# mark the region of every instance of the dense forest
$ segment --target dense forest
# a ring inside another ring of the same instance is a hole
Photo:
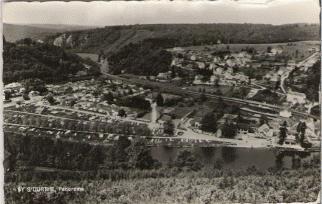
[[[169,65],[171,64],[172,56],[169,52],[165,51],[165,48],[169,48],[175,44],[174,40],[162,39],[147,39],[142,42],[137,44],[130,44],[124,47],[118,52],[109,57],[110,67],[110,71],[115,74],[120,74],[123,69],[125,72],[140,75],[156,75],[161,72],[165,72],[169,70]]]
[[[39,43],[27,38],[16,42],[17,43],[12,43],[4,41],[3,59],[4,63],[3,67],[3,77],[4,83],[9,83],[26,79],[34,78],[38,78],[48,82],[56,82],[66,80],[70,74],[73,75],[82,70],[86,70],[84,63],[91,67],[86,71],[90,75],[97,75],[99,72],[99,68],[97,64],[85,59],[83,59],[74,54],[65,51],[61,48],[44,43]]]

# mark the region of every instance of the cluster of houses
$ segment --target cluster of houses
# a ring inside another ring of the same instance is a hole
[[[205,80],[205,77],[202,75],[196,75],[194,79],[193,84],[198,85],[231,85],[244,84],[248,83],[249,79],[249,77],[241,73],[234,73],[232,68],[228,67],[230,68],[225,69],[225,68],[218,67],[211,70],[213,71],[213,75],[211,75],[209,80]]]
[[[98,87],[98,83],[93,80],[85,80],[83,81],[71,82],[61,85],[47,85],[47,90],[55,95],[55,100],[61,105],[69,107],[72,107],[76,109],[89,111],[106,114],[110,116],[117,116],[119,109],[122,108],[114,104],[110,104],[102,99],[103,94],[108,94],[115,101],[116,98],[123,97],[133,96],[146,93],[148,90],[143,89],[142,87],[138,87],[135,85],[127,85],[120,82],[116,80],[106,80],[103,86]],[[102,90],[96,96],[95,92],[99,90],[98,89]]]
[[[194,76],[193,84],[200,85],[200,84],[211,85],[217,84],[220,85],[229,85],[241,83],[247,83],[249,79],[247,76],[240,72],[235,74],[234,68],[239,67],[249,67],[251,62],[251,55],[244,51],[237,53],[227,53],[220,57],[218,56],[214,56],[207,52],[196,51],[190,50],[184,51],[176,48],[171,65],[182,69],[183,70],[194,73],[197,70],[208,70],[212,72],[210,79],[205,79],[205,76],[198,74]],[[165,73],[159,73],[163,75]]]
[[[242,116],[244,122],[238,121],[240,116],[233,114],[224,114],[217,122],[217,131],[212,136],[219,137],[223,137],[222,132],[222,128],[224,123],[228,123],[237,125],[238,129],[237,136],[234,138],[242,140],[245,136],[250,137],[263,139],[272,141],[273,137],[278,137],[281,124],[285,121],[287,121],[288,127],[287,136],[285,140],[284,144],[291,145],[297,145],[296,136],[294,136],[298,134],[297,127],[300,121],[293,119],[287,119],[275,118],[263,123],[260,122],[260,115],[255,114],[251,117]],[[315,121],[315,120],[311,118],[304,119],[300,122],[305,122],[306,126],[305,136],[308,141],[312,144],[316,146],[320,145],[320,124],[319,120]],[[198,132],[203,132],[200,130],[201,124],[201,118],[196,118],[191,121],[191,128]]]
[[[181,83],[183,80],[182,78],[178,76],[174,73],[172,71],[169,71],[165,72],[161,72],[156,76],[150,75],[152,76],[140,76],[139,78],[141,79],[155,81],[166,83],[171,82],[177,83]]]
[[[13,82],[13,83],[6,84],[3,91],[5,92],[9,92],[11,95],[11,97],[17,97],[22,95],[25,91],[25,89],[21,83],[17,82]]]
[[[249,82],[248,76],[247,76],[242,72],[236,71],[236,67],[240,70],[244,68],[254,68],[254,70],[262,69],[264,74],[262,79],[266,82],[274,84],[281,80],[281,76],[289,74],[297,65],[294,60],[289,60],[286,62],[276,61],[275,57],[284,53],[282,47],[274,47],[269,50],[261,51],[256,51],[254,54],[246,51],[242,51],[234,53],[228,50],[219,52],[213,52],[206,49],[202,50],[193,50],[181,48],[178,48],[174,48],[170,50],[173,54],[173,58],[171,65],[182,69],[189,72],[194,72],[199,69],[200,70],[206,69],[212,71],[213,75],[209,79],[205,80],[203,75],[194,75],[193,84],[201,84],[212,85],[215,83],[221,85],[229,85]],[[313,64],[315,60],[309,60],[309,62],[305,64],[305,68]],[[162,76],[162,77],[167,78],[171,76],[167,75],[166,77]],[[161,75],[166,75],[166,73],[162,73]]]

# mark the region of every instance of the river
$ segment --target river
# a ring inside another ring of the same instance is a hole
[[[188,149],[192,150],[195,154],[198,161],[202,162],[206,166],[212,166],[219,161],[222,165],[223,168],[237,170],[242,169],[246,169],[249,167],[254,166],[258,169],[262,170],[266,170],[272,167],[282,167],[290,169],[295,167],[299,165],[299,163],[303,164],[310,161],[314,158],[320,158],[320,153],[288,152],[279,153],[275,150],[271,149],[264,149],[258,148],[254,149],[248,148],[224,147],[199,147],[183,148],[160,146],[155,146],[151,148],[151,154],[153,158],[159,161],[164,165],[174,161],[181,150]]]

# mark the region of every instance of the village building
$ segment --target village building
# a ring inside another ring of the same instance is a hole
[[[274,133],[273,129],[268,126],[267,124],[264,124],[260,126],[257,130],[257,132],[260,137],[267,138],[272,138]]]
[[[281,54],[283,51],[283,49],[279,47],[275,47],[277,48],[272,48],[270,52],[270,54],[274,56],[278,54]]]
[[[197,84],[203,84],[203,82],[204,76],[202,75],[196,75],[194,79],[193,84],[199,85]]]
[[[291,91],[287,93],[287,99],[286,97],[287,102],[289,102],[293,104],[299,103],[297,104],[302,104],[306,103],[306,95],[303,93],[295,92]]]
[[[284,118],[290,118],[292,116],[292,112],[289,111],[285,109],[285,110],[280,111],[279,115]]]
[[[167,80],[171,78],[171,73],[173,72],[169,71],[167,72],[163,72],[162,74],[162,72],[157,75],[157,78],[163,80]]]
[[[40,93],[38,91],[30,91],[29,96],[33,96],[31,97],[38,96]]]
[[[20,91],[21,87],[22,89],[22,84],[18,82],[14,82],[9,84],[8,84],[4,86],[4,90],[17,91],[17,92]]]
[[[206,68],[206,64],[203,62],[196,62],[197,65],[199,69],[205,69]]]
[[[53,45],[58,47],[62,47],[64,45],[66,37],[64,33],[63,35],[61,35],[54,39]]]
[[[296,145],[297,144],[296,139],[294,135],[288,135],[285,139],[284,144],[291,145]]]
[[[220,79],[219,76],[215,75],[211,75],[210,80],[211,83],[214,84],[216,84],[214,83]]]
[[[218,120],[217,123],[223,125],[221,124],[225,124],[227,122],[233,124],[237,124],[237,121],[238,115],[234,114],[224,114],[223,117]]]
[[[195,61],[197,59],[196,55],[192,55],[191,57],[190,55],[190,60]]]
[[[217,75],[215,74],[219,75],[223,74],[224,70],[223,72],[223,68],[219,67],[218,67],[214,69],[213,70],[213,74],[214,74]]]
[[[218,137],[222,137],[222,132],[221,128],[218,128],[215,134],[217,138]]]

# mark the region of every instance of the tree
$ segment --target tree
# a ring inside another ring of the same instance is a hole
[[[268,119],[265,115],[261,115],[260,119],[259,123],[260,121],[260,126],[264,125],[262,124],[267,124],[268,123]]]
[[[53,96],[52,94],[51,94],[46,97],[46,98],[50,105],[54,105],[56,101]]]
[[[125,136],[121,136],[114,142],[109,154],[109,158],[106,159],[111,162],[117,166],[124,162],[128,162],[129,159],[128,154],[127,148],[131,145],[131,141]]]
[[[69,94],[73,93],[73,88],[70,86],[65,89],[65,94]]]
[[[150,149],[148,148],[146,144],[146,140],[142,138],[135,138],[133,142],[131,144],[127,149],[127,150],[129,157],[129,166],[132,168],[146,169],[150,169],[156,166],[158,166],[158,162],[153,159],[150,153]]]
[[[274,90],[277,90],[280,86],[281,82],[280,77],[278,81],[276,81],[275,85]]]
[[[295,58],[298,58],[299,52],[299,50],[296,50],[295,54]]]
[[[243,99],[247,96],[248,92],[248,90],[245,86],[241,86],[239,91],[240,91],[241,98]]]
[[[94,97],[97,97],[101,95],[103,91],[102,88],[98,88],[96,89],[95,89],[93,93],[92,93]]]
[[[215,114],[212,112],[210,112],[205,115],[204,116],[201,121],[201,127],[200,129],[204,131],[211,132],[216,132],[217,128],[217,118]]]
[[[147,101],[144,97],[140,96],[134,96],[132,97],[127,97],[123,99],[120,99],[117,101],[117,105],[141,109],[147,111],[149,111],[151,109],[151,105],[149,101]]]
[[[305,137],[305,134],[307,126],[305,122],[301,122],[300,120],[299,125],[298,123],[296,130],[297,128],[297,139],[299,143],[303,146]]]
[[[10,100],[11,96],[11,93],[8,91],[3,92],[5,93],[5,99],[6,101]]]
[[[24,93],[22,97],[23,97],[24,100],[30,100],[30,98],[28,94],[29,93]]]
[[[267,53],[271,53],[272,49],[271,45],[270,47],[269,45],[267,48]]]
[[[184,150],[180,152],[179,153],[177,157],[175,162],[174,162],[177,167],[181,168],[186,167],[192,170],[199,170],[202,166],[202,164],[200,163],[192,152],[188,150]]]
[[[156,98],[156,102],[158,106],[163,106],[164,104],[164,99],[161,93],[158,93],[157,97]]]
[[[118,112],[118,116],[122,117],[126,117],[127,114],[126,113],[124,109],[120,109]]]
[[[220,78],[218,76],[215,80],[215,86],[218,87],[219,86]]]
[[[174,39],[167,39],[155,38],[153,39],[146,39],[138,43],[131,43],[123,47],[117,52],[111,55],[108,60],[111,64],[110,69],[112,73],[116,74],[120,73],[121,70],[125,70],[127,73],[131,73],[139,75],[143,75],[147,76],[156,75],[161,72],[168,72],[172,61],[172,54],[164,49],[166,48],[173,47],[176,42]]]
[[[223,160],[227,163],[233,162],[236,159],[237,155],[236,148],[232,147],[222,147],[221,149]]]
[[[164,133],[169,135],[173,136],[174,134],[175,127],[173,122],[172,120],[168,120],[166,121],[165,122],[163,126],[164,132]]]
[[[287,123],[285,120],[281,126],[280,126],[279,141],[278,143],[281,145],[283,144],[287,136]]]
[[[70,102],[70,107],[72,107],[78,102],[74,99],[72,99]]]
[[[172,65],[171,70],[171,77],[172,79],[176,77],[176,73],[174,67]]]
[[[222,129],[222,136],[226,138],[234,138],[237,134],[238,128],[237,130],[237,125],[232,123],[230,123],[227,121],[226,121],[223,126]]]
[[[200,102],[204,102],[207,101],[207,97],[203,92],[200,96]]]
[[[103,94],[101,99],[104,101],[107,101],[109,103],[113,102],[114,98],[112,93],[111,92],[107,92],[109,93]]]
[[[46,92],[47,90],[45,82],[43,80],[36,78],[32,79],[27,79],[23,81],[24,89],[25,87],[26,92],[29,92],[33,90],[33,91],[37,91],[41,94]]]
[[[218,101],[215,106],[213,110],[213,112],[216,112],[217,114],[217,118],[219,118],[223,116],[224,115],[224,111],[227,107],[226,103],[225,103],[221,97],[218,99]]]

